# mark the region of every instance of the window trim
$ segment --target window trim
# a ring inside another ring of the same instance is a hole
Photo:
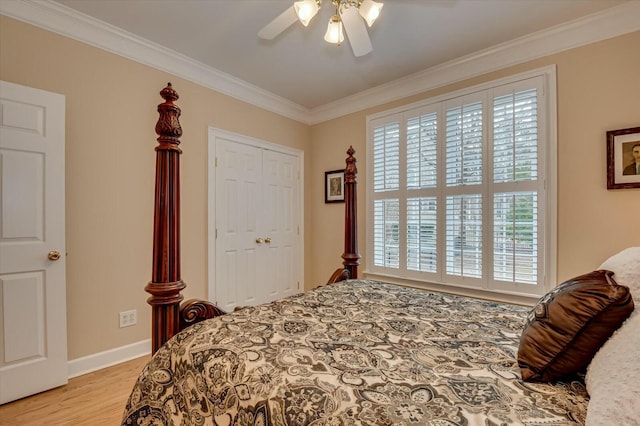
[[[367,223],[371,225],[366,227],[366,260],[364,273],[367,278],[380,279],[398,284],[434,290],[520,303],[532,303],[556,285],[557,277],[557,115],[556,65],[544,67],[490,81],[366,116],[366,143],[367,149],[366,164],[369,169],[373,164],[373,122],[381,119],[397,117],[400,123],[401,140],[406,140],[406,131],[402,117],[406,112],[432,109],[437,104],[483,91],[499,90],[500,86],[516,83],[538,77],[542,79],[542,95],[539,101],[539,118],[540,138],[548,142],[541,146],[544,168],[539,179],[545,190],[543,210],[538,213],[544,216],[544,228],[538,231],[544,233],[544,245],[539,247],[543,254],[540,258],[543,264],[540,270],[542,286],[536,288],[535,293],[518,293],[508,289],[496,288],[479,288],[474,285],[466,285],[462,282],[452,283],[443,281],[446,274],[440,270],[443,282],[425,279],[425,273],[415,273],[408,271],[403,276],[391,274],[387,271],[376,270],[373,261],[373,203],[376,198],[373,190],[372,177],[366,180],[366,213]],[[406,177],[406,159],[400,156],[401,180]],[[406,189],[402,184],[397,192],[400,197],[406,199]],[[400,238],[400,247],[406,247],[406,235],[401,231]],[[438,216],[445,214],[439,199]],[[438,162],[438,168],[444,167],[441,155]],[[406,207],[401,206],[401,218]],[[439,253],[445,248],[438,246]],[[489,227],[485,227],[485,232],[489,232]],[[443,128],[439,125],[439,134]],[[484,129],[486,136],[489,129]],[[487,168],[487,173],[493,174]],[[439,169],[438,175],[442,176]]]

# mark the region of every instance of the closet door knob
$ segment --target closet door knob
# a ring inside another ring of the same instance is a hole
[[[59,260],[61,255],[60,252],[56,251],[50,251],[48,254],[48,259],[52,261],[56,261]]]
[[[265,238],[265,243],[269,244],[270,242],[271,244],[271,239],[272,238],[269,237]]]
[[[261,244],[263,243],[263,239],[261,238],[256,238],[256,240],[255,240],[257,244]]]

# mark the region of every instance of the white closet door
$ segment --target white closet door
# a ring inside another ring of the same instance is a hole
[[[216,177],[216,258],[215,265],[216,287],[216,300],[221,308],[230,311],[235,307],[262,303],[263,298],[257,285],[261,285],[262,278],[259,271],[264,268],[258,256],[259,245],[256,241],[260,237],[258,232],[263,215],[259,214],[262,209],[260,202],[262,187],[262,149],[218,138],[216,153],[217,158]]]
[[[299,237],[299,181],[300,177],[298,159],[294,156],[267,150],[263,154],[263,204],[265,208],[263,233],[265,242],[266,268],[264,275],[275,278],[265,281],[266,302],[289,296],[297,293],[302,260],[300,256]]]
[[[66,289],[65,276],[65,172],[64,167],[65,145],[65,101],[64,96],[6,82],[0,82],[0,335],[0,404],[46,390],[67,383]]]
[[[224,133],[214,136],[215,156],[211,159],[215,168],[215,192],[210,194],[210,213],[209,224],[215,224],[215,232],[210,233],[216,243],[208,245],[215,252],[214,265],[210,265],[210,275],[215,276],[212,291],[212,300],[223,309],[230,311],[237,306],[257,305],[297,293],[302,283],[302,248],[300,228],[302,218],[301,195],[301,157],[247,143],[243,136]],[[215,210],[215,217],[211,217],[211,210]]]

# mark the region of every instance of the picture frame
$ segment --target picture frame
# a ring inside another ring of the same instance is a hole
[[[640,170],[638,170],[640,159],[640,126],[631,128],[606,131],[607,141],[607,189],[617,189],[640,188]]]
[[[339,170],[325,171],[325,203],[340,203],[345,201],[344,190],[344,169]]]

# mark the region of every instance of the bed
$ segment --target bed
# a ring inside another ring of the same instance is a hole
[[[130,395],[123,416],[122,425],[488,425],[562,425],[585,424],[590,397],[585,384],[585,367],[545,382],[522,380],[521,354],[524,331],[537,325],[533,317],[542,302],[553,316],[554,305],[566,295],[559,291],[532,308],[419,290],[358,278],[356,190],[356,162],[350,147],[345,170],[345,248],[342,266],[333,273],[327,285],[275,302],[225,313],[209,302],[192,300],[182,304],[179,249],[179,109],[173,102],[179,98],[170,84],[160,93],[165,100],[159,107],[155,214],[153,279],[145,288],[151,295],[153,356],[140,375]],[[613,272],[602,269],[589,275],[590,281],[607,279],[611,289]],[[593,382],[602,381],[611,365],[601,361],[603,371],[593,371]],[[630,384],[636,387],[624,409],[633,414],[637,385]],[[626,310],[619,323],[629,317],[630,292],[626,291]],[[605,406],[603,416],[589,422],[597,426],[602,418],[612,420]],[[634,281],[640,272],[639,266],[629,274]],[[632,315],[621,330],[632,320],[640,322],[640,315]],[[640,246],[632,257],[640,264]],[[615,286],[618,295],[628,287]]]

